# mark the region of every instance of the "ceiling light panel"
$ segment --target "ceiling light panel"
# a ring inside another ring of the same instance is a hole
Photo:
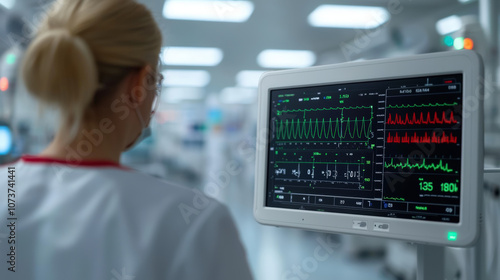
[[[310,66],[314,64],[316,60],[316,56],[312,51],[304,50],[287,50],[269,49],[261,52],[257,57],[257,61],[260,66],[264,68],[299,68],[306,67]]]
[[[390,18],[390,13],[384,7],[365,6],[335,5],[319,5],[308,17],[309,24],[315,27],[345,28],[360,29],[373,29],[387,22]]]
[[[201,70],[165,70],[161,72],[164,77],[163,86],[168,87],[204,87],[208,85],[211,79],[210,75],[207,71]]]
[[[441,19],[436,22],[436,29],[439,34],[442,35],[450,34],[459,30],[462,28],[462,21],[459,16],[455,15],[454,15]]]
[[[0,6],[2,6],[8,9],[10,9],[14,6],[15,2],[15,0],[0,0]]]
[[[163,10],[163,16],[168,19],[183,20],[206,21],[233,22],[246,22],[253,12],[254,6],[252,2],[248,1],[200,1],[178,0],[169,0],[165,2]]]
[[[163,64],[168,65],[193,66],[217,66],[221,62],[223,58],[223,53],[221,49],[215,48],[191,47],[166,47],[162,49],[161,57]]]

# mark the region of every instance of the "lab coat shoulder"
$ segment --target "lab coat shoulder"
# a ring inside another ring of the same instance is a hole
[[[204,209],[200,210],[197,217],[190,223],[189,228],[181,242],[176,253],[176,261],[169,273],[167,279],[253,279],[249,269],[245,251],[242,245],[235,225],[227,208],[218,202],[211,200],[211,203]]]
[[[231,215],[226,206],[207,196],[201,191],[178,186],[142,173],[128,172],[123,179],[127,181],[133,180],[143,182],[138,186],[145,191],[141,193],[142,199],[149,201],[148,205],[154,209],[154,205],[163,205],[164,208],[159,222],[157,239],[158,250],[169,242],[164,239],[171,238],[177,239],[173,259],[166,269],[167,279],[252,279],[251,273],[249,269],[246,254]],[[146,215],[153,216],[157,209]],[[178,236],[172,236],[172,231],[177,232]],[[137,200],[138,196],[127,196]],[[163,249],[171,250],[172,246]],[[132,186],[131,191],[135,190]]]

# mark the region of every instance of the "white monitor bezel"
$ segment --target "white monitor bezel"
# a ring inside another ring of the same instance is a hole
[[[282,226],[336,233],[342,233],[391,238],[426,244],[453,246],[471,246],[478,237],[479,231],[483,167],[483,68],[481,59],[474,51],[453,51],[407,57],[356,62],[289,70],[266,72],[260,79],[259,86],[256,155],[256,169],[254,215],[259,223],[277,226]],[[270,91],[276,89],[302,87],[416,77],[463,73],[463,109],[461,182],[460,223],[454,223],[359,215],[267,207],[265,203],[267,179],[268,141],[270,102]],[[387,223],[391,226],[388,232],[375,231],[371,229],[375,222]],[[353,229],[353,221],[367,221],[369,230]],[[447,240],[450,231],[458,233],[458,238],[454,241]]]

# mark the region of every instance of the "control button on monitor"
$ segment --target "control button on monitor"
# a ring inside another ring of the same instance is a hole
[[[430,206],[429,205],[417,204],[410,204],[410,210],[413,211],[422,211],[424,212],[429,211]]]
[[[375,222],[374,225],[373,229],[374,231],[378,231],[389,232],[389,225],[390,224],[386,223]]]
[[[381,209],[381,201],[375,200],[364,200],[363,208]]]
[[[368,230],[368,223],[365,221],[353,220],[353,229]]]
[[[309,196],[305,195],[292,195],[292,202],[303,203],[309,203]]]
[[[407,211],[407,203],[399,202],[387,201],[383,201],[382,205],[382,209],[393,210],[403,211]]]
[[[290,194],[282,194],[278,193],[274,195],[274,201],[281,201],[290,202]]]
[[[414,212],[419,212],[426,213],[426,212],[443,214],[448,215],[455,215],[454,208],[456,208],[452,206],[428,204],[414,203],[410,203],[409,206],[409,211]]]
[[[363,206],[363,200],[361,199],[343,198],[335,198],[335,204],[336,206],[351,207],[357,207],[362,208]]]
[[[317,196],[316,197],[315,203],[317,204],[324,205],[333,205],[333,201],[334,201],[333,197]]]

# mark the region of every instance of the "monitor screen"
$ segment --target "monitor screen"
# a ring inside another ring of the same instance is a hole
[[[10,153],[11,150],[13,145],[12,132],[10,128],[8,126],[0,125],[0,156],[4,156]]]
[[[460,222],[462,115],[462,74],[454,74],[412,77],[401,79],[389,79],[355,83],[329,84],[319,86],[270,89],[268,156],[266,198],[267,207],[364,215],[456,223]]]

